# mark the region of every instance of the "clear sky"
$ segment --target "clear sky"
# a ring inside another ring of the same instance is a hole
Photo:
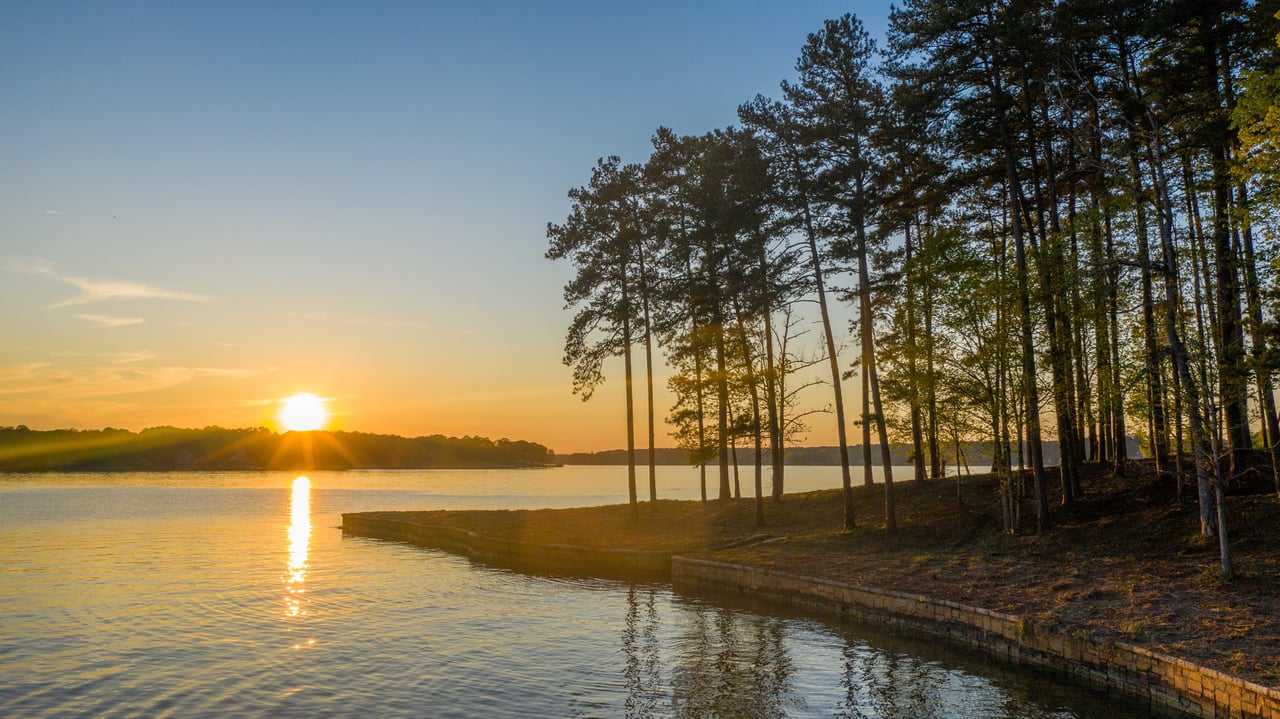
[[[564,453],[624,446],[620,361],[589,404],[571,394],[570,371],[561,364],[563,333],[571,317],[560,296],[572,268],[544,259],[546,222],[565,219],[568,188],[585,183],[596,157],[613,154],[642,162],[658,125],[696,134],[736,122],[736,106],[790,76],[803,39],[827,18],[853,11],[882,39],[889,3],[804,0],[709,2],[46,2],[0,2],[0,424],[39,428],[274,426],[280,399],[304,390],[325,398],[336,428],[402,434],[478,435],[538,441]],[[834,443],[834,428],[820,416],[808,444]]]

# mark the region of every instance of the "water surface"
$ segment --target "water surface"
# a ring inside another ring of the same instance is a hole
[[[625,470],[572,467],[537,471],[314,473],[305,480],[284,473],[0,475],[0,716],[73,717],[369,716],[374,717],[1032,717],[1142,716],[1105,703],[1097,694],[992,666],[973,655],[754,606],[676,595],[666,586],[527,575],[480,565],[437,551],[340,534],[340,512],[376,509],[570,506],[617,501],[625,496]],[[663,496],[697,496],[696,471],[664,467],[659,482]],[[838,469],[795,468],[790,487],[838,483]]]

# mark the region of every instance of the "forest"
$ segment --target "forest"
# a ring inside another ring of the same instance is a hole
[[[1178,497],[1198,504],[1201,534],[1220,544],[1223,577],[1232,575],[1223,493],[1245,473],[1265,473],[1280,493],[1273,373],[1280,358],[1275,257],[1280,221],[1280,17],[1274,5],[1238,0],[1052,0],[1048,1],[908,0],[890,16],[888,37],[878,44],[852,14],[826,21],[801,46],[792,79],[738,107],[739,125],[686,136],[660,126],[643,163],[604,156],[582,186],[571,189],[568,217],[548,224],[548,259],[570,262],[577,272],[563,293],[574,314],[564,344],[575,391],[588,400],[604,380],[605,360],[622,357],[631,506],[637,513],[637,382],[642,383],[647,410],[649,501],[656,510],[654,362],[670,365],[674,438],[703,469],[702,489],[728,499],[731,450],[748,446],[753,463],[757,522],[763,522],[762,467],[771,466],[773,499],[783,497],[785,448],[815,422],[832,422],[838,432],[846,528],[853,525],[848,427],[860,430],[864,482],[870,485],[873,445],[890,466],[892,442],[909,443],[913,481],[940,478],[947,446],[979,441],[989,446],[1005,532],[1048,531],[1050,502],[1070,504],[1084,497],[1081,468],[1094,462],[1120,475],[1134,458],[1125,438],[1139,436],[1157,472],[1176,481]],[[884,478],[884,527],[896,530],[891,466]],[[845,406],[841,377],[862,382],[858,407]],[[1058,471],[1047,473],[1043,447],[1052,438],[1061,448]],[[847,307],[855,320],[835,327],[834,311]]]
[[[201,429],[154,427],[135,433],[124,429],[39,431],[20,426],[0,428],[0,471],[227,470],[264,470],[425,469],[492,468],[548,466],[555,459],[550,449],[536,443],[479,437],[447,437],[439,435],[412,438],[371,433],[326,431],[276,433],[264,428],[231,429],[208,427]]]

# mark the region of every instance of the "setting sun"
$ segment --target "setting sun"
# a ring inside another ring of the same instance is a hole
[[[283,400],[283,405],[279,414],[279,420],[282,427],[288,431],[309,431],[321,429],[325,426],[328,420],[328,412],[325,407],[324,400],[311,393],[299,393]]]

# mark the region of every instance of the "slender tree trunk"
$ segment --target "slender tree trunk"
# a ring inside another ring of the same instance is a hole
[[[1039,414],[1040,410],[1037,383],[1036,360],[1034,352],[1028,266],[1026,258],[1026,242],[1022,225],[1022,217],[1020,185],[1007,116],[1002,111],[999,123],[1005,158],[1006,189],[1010,210],[1010,227],[1015,241],[1015,260],[1018,279],[1023,367],[1026,385],[1025,399],[1027,443],[1032,464],[1037,531],[1042,532],[1049,530],[1050,522],[1045,483],[1045,475]],[[1000,87],[998,69],[993,75],[997,97],[1005,94]]]
[[[1215,255],[1216,286],[1219,321],[1217,326],[1219,351],[1218,365],[1221,402],[1227,426],[1228,449],[1230,454],[1230,469],[1233,474],[1247,468],[1246,454],[1251,447],[1247,405],[1247,373],[1243,343],[1239,290],[1238,260],[1231,243],[1229,218],[1230,206],[1230,193],[1227,163],[1224,148],[1215,143],[1211,149],[1214,205],[1213,236]]]
[[[699,475],[700,481],[700,498],[703,503],[707,503],[706,447],[704,383],[704,376],[700,349],[695,349],[695,364],[696,384],[695,391],[698,428]]]
[[[1092,278],[1092,298],[1096,313],[1094,326],[1097,402],[1100,425],[1098,436],[1099,445],[1097,457],[1099,461],[1114,463],[1115,456],[1114,447],[1113,410],[1112,406],[1114,391],[1111,381],[1110,352],[1110,338],[1108,330],[1108,304],[1107,271],[1104,258],[1099,204],[1096,194],[1091,194],[1091,210],[1094,220],[1090,238],[1091,250],[1095,265]]]
[[[737,448],[737,437],[736,433],[730,436],[730,448],[732,464],[733,490],[733,499],[741,499],[741,493],[739,467]],[[736,421],[731,412],[730,416],[731,426],[736,426]]]
[[[1111,362],[1111,346],[1113,341],[1119,341],[1109,331],[1112,261],[1110,254],[1104,250],[1103,211],[1100,196],[1106,191],[1100,176],[1104,166],[1102,143],[1103,132],[1098,104],[1096,100],[1089,104],[1090,163],[1098,176],[1088,184],[1091,223],[1090,230],[1090,252],[1094,265],[1092,275],[1092,299],[1095,313],[1094,330],[1097,401],[1099,421],[1099,460],[1112,463],[1113,473],[1117,467],[1115,420],[1114,406],[1118,388],[1113,382]],[[1089,79],[1090,97],[1097,97],[1096,82]]]
[[[753,354],[741,310],[735,299],[735,309],[737,313],[737,326],[748,387],[751,399],[754,459],[754,475],[756,527],[764,526],[762,483],[763,457],[763,425],[758,384],[758,376],[755,370]]]
[[[1141,268],[1142,316],[1145,373],[1151,425],[1151,441],[1157,472],[1168,471],[1168,456],[1167,431],[1162,398],[1163,392],[1159,367],[1159,351],[1156,337],[1155,312],[1148,233],[1145,208],[1147,201],[1147,194],[1143,185],[1138,157],[1134,153],[1130,159],[1135,206],[1137,245],[1137,259]]]
[[[1107,311],[1111,337],[1114,341],[1110,342],[1112,375],[1111,384],[1113,388],[1111,409],[1113,413],[1112,418],[1115,475],[1123,476],[1128,458],[1128,442],[1123,393],[1120,389],[1123,385],[1121,375],[1119,328],[1119,266],[1116,260],[1112,219],[1109,209],[1104,209],[1104,227],[1106,242],[1107,263],[1109,268],[1108,295]]]
[[[638,255],[642,293],[642,306],[644,326],[644,340],[646,367],[646,373],[648,437],[648,470],[650,511],[657,512],[656,475],[656,445],[653,361],[651,320],[650,313],[650,290],[648,282],[648,275],[643,252]]]
[[[774,355],[772,321],[772,306],[766,306],[763,312],[764,334],[764,342],[766,353],[766,401],[768,411],[772,485],[771,494],[774,501],[781,501],[784,489],[783,447],[780,420],[779,393],[777,383],[777,368]],[[758,257],[758,264],[760,275],[760,282],[766,287],[769,283],[766,257],[763,248]]]
[[[1191,195],[1192,213],[1191,217],[1193,229],[1190,233],[1192,276],[1193,274],[1193,304],[1196,322],[1198,343],[1202,347],[1208,347],[1210,343],[1205,322],[1205,310],[1213,317],[1213,305],[1205,300],[1212,292],[1210,283],[1211,277],[1207,261],[1207,250],[1204,246],[1204,238],[1199,230],[1198,209],[1193,191]],[[1214,516],[1212,487],[1208,473],[1204,469],[1210,458],[1206,454],[1207,448],[1217,444],[1215,438],[1201,438],[1201,444],[1196,444],[1196,435],[1192,432],[1193,456],[1197,470],[1196,477],[1202,537],[1214,537],[1216,522]],[[1189,408],[1190,412],[1202,414],[1206,433],[1214,426],[1213,434],[1216,438],[1216,424],[1213,411],[1201,404],[1197,392],[1196,403]],[[1207,362],[1199,363],[1200,386],[1206,388],[1206,395],[1209,386]],[[1184,323],[1180,330],[1185,337],[1189,333]],[[1213,452],[1213,466],[1218,467],[1215,448]],[[1205,396],[1203,401],[1207,403],[1211,397]]]
[[[869,373],[874,410],[876,417],[884,474],[886,531],[891,534],[897,531],[896,514],[893,479],[893,463],[890,443],[888,439],[875,364],[874,353]]]
[[[695,388],[695,396],[697,419],[700,496],[703,505],[707,502],[706,452],[707,448],[706,435],[703,351],[701,335],[701,329],[698,323],[698,318],[696,311],[692,319],[690,332],[693,339],[693,351],[696,381]],[[693,272],[691,262],[686,260],[686,277],[692,285]]]
[[[1029,236],[1032,251],[1038,254],[1037,266],[1040,278],[1041,302],[1044,308],[1046,326],[1049,332],[1049,354],[1059,446],[1059,463],[1060,485],[1063,505],[1071,504],[1078,495],[1077,459],[1078,454],[1071,383],[1070,325],[1062,303],[1063,295],[1068,291],[1063,280],[1066,259],[1061,246],[1061,232],[1056,185],[1056,173],[1050,135],[1047,130],[1043,139],[1045,146],[1045,176],[1043,184],[1038,171],[1037,143],[1033,137],[1029,143],[1033,190],[1037,208],[1038,227],[1042,245],[1037,249],[1035,234]],[[1042,125],[1048,130],[1051,126],[1048,120],[1047,99],[1041,102]],[[1028,128],[1035,128],[1029,109],[1025,114]],[[1046,206],[1048,210],[1049,227],[1047,232],[1044,223]],[[1048,196],[1047,203],[1042,194],[1042,184]]]
[[[638,502],[636,478],[636,457],[632,355],[632,344],[629,297],[624,268],[622,297],[623,311],[623,350],[625,383],[628,483],[630,514],[633,519],[638,519]]]
[[[1275,491],[1280,495],[1280,460],[1278,442],[1280,438],[1280,419],[1277,414],[1271,370],[1266,361],[1267,341],[1263,320],[1261,296],[1257,271],[1252,228],[1246,213],[1242,231],[1245,291],[1249,314],[1249,323],[1252,348],[1252,363],[1256,378],[1259,406],[1262,412],[1262,433],[1269,458]],[[1246,186],[1240,184],[1237,193],[1240,206],[1248,208],[1249,204]]]
[[[870,472],[869,449],[869,420],[874,421],[877,427],[885,476],[885,511],[886,531],[891,534],[896,532],[896,513],[894,503],[891,451],[888,440],[876,370],[870,279],[867,256],[868,248],[860,211],[855,218],[855,230],[858,242],[858,264],[861,312],[861,336],[863,364],[864,387],[869,388],[873,406],[874,415],[870,417],[864,416],[864,459]],[[862,180],[858,179],[859,196],[862,196]],[[864,389],[863,407],[865,412],[867,403]]]
[[[1166,328],[1176,368],[1187,391],[1188,403],[1192,406],[1191,419],[1193,443],[1200,439],[1199,446],[1204,447],[1204,427],[1198,416],[1198,391],[1191,376],[1184,346],[1176,330],[1176,317],[1179,304],[1178,293],[1178,272],[1173,241],[1173,211],[1167,180],[1165,179],[1158,127],[1153,127],[1154,137],[1150,139],[1148,147],[1153,156],[1153,167],[1156,177],[1155,184],[1160,212],[1160,233],[1163,252],[1166,299]],[[1215,451],[1212,457],[1214,469],[1211,477],[1216,505],[1220,555],[1222,581],[1230,581],[1233,576],[1232,560],[1229,546],[1221,472]]]
[[[871,430],[872,424],[870,399],[871,399],[869,376],[867,368],[868,359],[864,344],[860,361],[861,365],[859,373],[861,384],[861,431],[862,441],[861,445],[862,463],[864,478],[864,486],[872,486],[874,482],[871,443]]]
[[[926,475],[925,460],[923,453],[919,383],[919,375],[917,359],[918,350],[916,332],[914,272],[912,239],[910,221],[904,227],[905,242],[905,254],[903,284],[905,295],[907,334],[908,385],[912,444],[912,459],[914,467],[914,478],[917,483],[924,483]]]
[[[712,323],[714,331],[718,417],[719,492],[718,499],[725,502],[731,498],[729,470],[730,456],[729,437],[730,433],[729,420],[729,398],[726,353],[723,325],[719,310],[715,309]],[[716,305],[720,304],[717,298]]]
[[[927,282],[924,289],[924,328],[926,355],[926,394],[928,421],[928,445],[930,468],[930,476],[934,479],[942,479],[944,475],[942,464],[938,417],[937,378],[935,367],[935,360],[933,326],[933,299],[932,284]]]
[[[820,257],[816,241],[816,233],[807,201],[803,201],[803,214],[812,267],[817,293],[833,387],[842,475],[842,488],[844,503],[844,527],[846,531],[856,527],[850,472],[843,400],[841,386],[841,375],[834,337],[829,314]]]

